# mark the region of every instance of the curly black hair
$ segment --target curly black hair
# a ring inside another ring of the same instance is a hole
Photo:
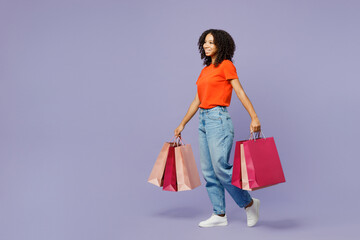
[[[235,43],[233,39],[230,34],[223,30],[217,29],[210,29],[203,32],[199,39],[198,44],[199,51],[201,55],[201,59],[205,59],[203,61],[203,65],[207,65],[208,66],[211,64],[212,60],[210,56],[206,56],[205,53],[203,46],[206,36],[210,33],[214,38],[214,44],[216,45],[217,49],[217,56],[214,64],[216,68],[222,61],[226,59],[232,61],[233,56],[236,48]]]

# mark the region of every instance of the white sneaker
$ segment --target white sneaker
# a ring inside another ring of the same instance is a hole
[[[259,217],[259,213],[260,201],[261,200],[253,198],[253,203],[251,207],[249,207],[245,208],[246,213],[247,217],[247,225],[248,227],[252,227],[255,226],[258,221]]]
[[[223,217],[217,215],[213,213],[211,217],[206,220],[199,223],[199,227],[209,227],[220,226],[224,226],[228,225],[227,219],[226,215]]]

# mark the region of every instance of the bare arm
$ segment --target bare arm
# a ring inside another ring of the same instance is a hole
[[[250,126],[250,131],[253,132],[251,131],[257,132],[261,130],[261,127],[260,122],[257,115],[251,102],[247,96],[240,83],[238,79],[231,79],[230,82],[237,96],[249,114],[252,120]]]
[[[182,131],[185,127],[185,126],[192,117],[194,116],[198,109],[200,104],[200,99],[199,101],[198,93],[196,93],[196,95],[194,99],[190,105],[186,114],[183,119],[179,125],[174,131],[174,135],[176,136],[180,136]]]

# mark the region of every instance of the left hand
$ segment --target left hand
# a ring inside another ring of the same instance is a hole
[[[255,119],[252,119],[250,126],[250,132],[260,132],[261,130],[261,126],[260,122],[258,118],[253,118]]]

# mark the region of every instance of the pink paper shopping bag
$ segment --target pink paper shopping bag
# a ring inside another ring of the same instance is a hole
[[[201,185],[200,179],[198,171],[192,150],[191,145],[189,144],[183,144],[185,145],[180,145],[176,147],[175,148],[175,154],[177,182],[178,191],[192,190],[193,189]]]
[[[165,167],[166,162],[168,155],[170,144],[169,142],[165,142],[158,156],[150,174],[149,179],[148,177],[148,182],[160,187],[164,186],[163,185],[163,178]]]
[[[285,182],[285,178],[273,136],[268,138],[262,138],[240,141],[236,142],[236,146],[234,160],[232,183],[234,185],[245,190],[255,190],[276,184]]]

